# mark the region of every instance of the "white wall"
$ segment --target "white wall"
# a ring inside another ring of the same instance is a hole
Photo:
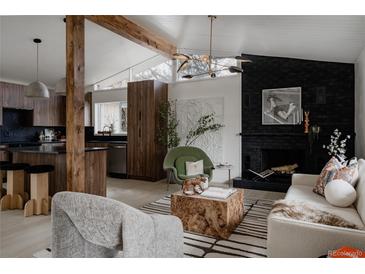
[[[236,134],[241,133],[241,77],[237,75],[238,76],[234,76],[205,80],[180,82],[169,85],[169,99],[188,99],[214,97],[224,97],[224,119],[223,124],[226,126],[222,129],[223,145],[223,157],[222,161],[231,163],[233,167],[231,175],[232,177],[240,176],[241,159],[241,137]],[[213,182],[225,182],[228,178],[228,171],[224,170],[214,170]]]
[[[356,150],[356,156],[359,158],[365,158],[365,47],[355,65],[355,122],[356,142],[355,146]]]

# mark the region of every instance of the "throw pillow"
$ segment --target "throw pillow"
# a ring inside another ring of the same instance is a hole
[[[196,157],[192,156],[181,156],[177,158],[175,162],[175,166],[177,170],[178,176],[185,176],[187,175],[186,168],[186,162],[188,161],[193,162],[199,160]]]
[[[341,168],[336,171],[332,179],[335,180],[337,179],[346,181],[347,182],[353,186],[355,186],[356,185],[359,174],[358,173],[358,166],[356,165],[352,165],[354,166],[346,166]]]
[[[331,204],[335,206],[342,207],[347,207],[351,205],[355,202],[356,198],[356,191],[352,185],[347,182],[343,180],[334,180],[328,183],[327,184],[324,191],[326,200]]]
[[[332,157],[327,163],[323,169],[322,170],[317,180],[317,182],[312,191],[320,195],[324,196],[324,190],[327,183],[333,180],[333,178],[336,174],[336,171],[342,167],[344,167],[342,165],[336,157]]]
[[[186,162],[186,172],[187,176],[192,176],[197,175],[205,173],[204,172],[203,160],[198,160],[200,161],[192,162]]]

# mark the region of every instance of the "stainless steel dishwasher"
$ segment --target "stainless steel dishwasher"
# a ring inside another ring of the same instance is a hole
[[[127,168],[126,164],[127,160],[127,144],[109,144],[108,157],[108,165],[107,169],[109,176],[114,177],[122,178],[126,178],[127,176]]]

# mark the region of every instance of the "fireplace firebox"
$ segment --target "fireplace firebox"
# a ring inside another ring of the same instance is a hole
[[[297,172],[301,172],[305,167],[305,150],[301,149],[294,149],[287,148],[283,149],[261,149],[261,170],[269,169],[275,167],[287,165],[297,164],[299,166],[294,170]]]

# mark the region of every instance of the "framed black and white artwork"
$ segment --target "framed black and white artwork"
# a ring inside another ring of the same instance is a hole
[[[301,87],[294,87],[290,88],[266,89],[262,90],[262,125],[292,125],[301,124],[302,120],[301,92]]]

